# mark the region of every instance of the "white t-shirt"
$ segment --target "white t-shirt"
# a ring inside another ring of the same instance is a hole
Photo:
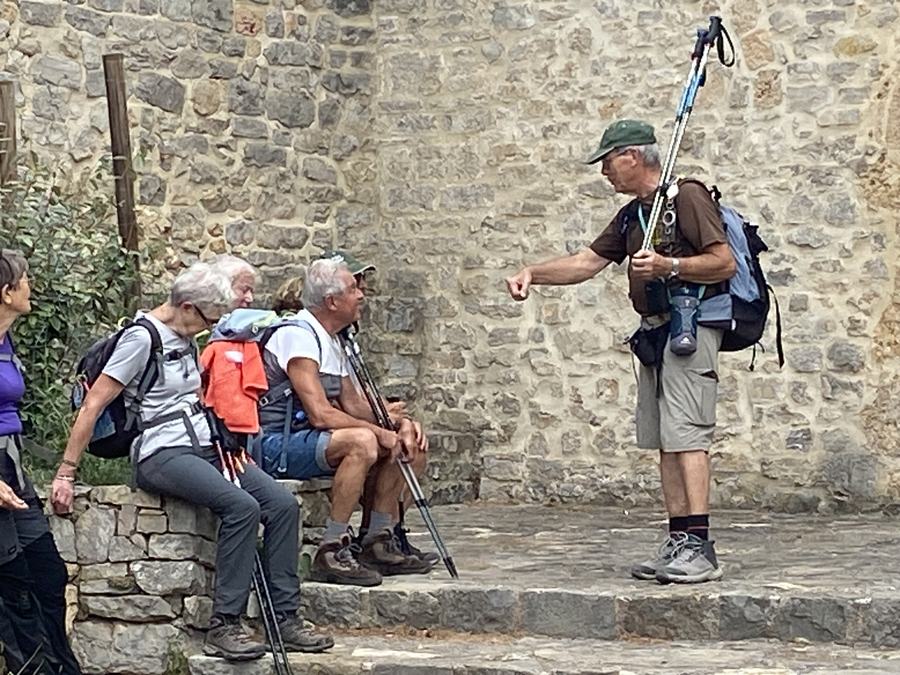
[[[179,360],[163,361],[162,371],[144,398],[141,407],[141,420],[146,422],[164,414],[188,409],[199,400],[198,394],[201,384],[200,373],[191,350],[196,354],[196,345],[193,340],[181,336],[150,314],[138,312],[135,319],[144,318],[155,326],[160,336],[163,355],[178,349],[185,353]],[[125,405],[132,403],[137,391],[138,381],[151,355],[152,346],[149,332],[143,326],[134,326],[124,331],[102,372],[125,386]],[[133,443],[139,444],[138,462],[164,447],[192,446],[191,438],[183,419],[174,420],[145,430]],[[211,446],[210,430],[204,412],[198,412],[188,416],[200,446]]]
[[[265,350],[274,355],[279,365],[286,373],[289,361],[294,358],[308,358],[318,363],[320,375],[328,375],[344,377],[349,375],[346,357],[341,348],[338,338],[329,334],[312,313],[304,309],[295,316],[298,323],[305,322],[310,325],[287,325],[276,330],[266,344]],[[309,327],[314,329],[319,339],[318,344]]]

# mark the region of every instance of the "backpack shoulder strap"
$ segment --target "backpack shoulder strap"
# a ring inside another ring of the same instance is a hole
[[[18,371],[20,375],[24,377],[24,367],[21,360],[16,353],[14,342],[11,334],[7,331],[6,338],[10,347],[10,352],[6,353],[0,353],[0,362],[11,362]]]
[[[162,370],[163,357],[161,336],[153,323],[147,319],[142,317],[126,325],[123,330],[135,325],[143,327],[148,332],[151,342],[151,354],[139,379],[136,394],[131,406],[134,412],[136,413],[148,391],[152,388]]]
[[[701,180],[694,178],[683,178],[678,180],[678,185],[680,187],[686,184],[695,184],[701,186],[710,196],[714,203],[719,204],[721,199],[722,194],[716,185],[709,186]]]
[[[637,209],[641,207],[638,199],[633,199],[621,208],[616,214],[615,219],[618,224],[618,231],[620,236],[624,237],[633,221],[637,219]]]

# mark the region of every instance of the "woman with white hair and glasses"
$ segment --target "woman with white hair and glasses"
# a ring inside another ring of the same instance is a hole
[[[27,261],[20,252],[2,248],[0,252],[0,601],[0,611],[5,611],[5,621],[0,621],[0,642],[5,643],[7,664],[13,671],[32,674],[58,673],[79,675],[81,671],[68,643],[65,629],[67,572],[50,531],[42,506],[22,465],[20,434],[24,431],[18,408],[25,390],[21,363],[16,355],[10,332],[12,324],[20,317],[31,312],[31,293]]]
[[[231,280],[220,269],[206,263],[196,263],[176,277],[167,303],[137,317],[149,321],[159,334],[165,359],[161,359],[160,374],[141,402],[142,433],[134,442],[131,452],[138,488],[209,508],[221,519],[218,536],[213,611],[204,647],[206,654],[233,660],[248,660],[262,656],[266,647],[248,634],[239,620],[249,596],[256,552],[258,523],[265,524],[265,568],[286,649],[316,653],[334,646],[332,639],[311,633],[296,614],[299,608],[298,551],[299,506],[291,494],[255,466],[247,466],[240,476],[240,488],[223,476],[219,452],[213,447],[208,420],[199,400],[201,378],[196,359],[195,335],[212,327],[235,304]],[[64,457],[53,483],[52,501],[57,514],[71,513],[73,500],[72,484],[77,466],[102,410],[125,389],[126,404],[133,400],[141,374],[152,355],[149,330],[139,324],[126,329],[98,379],[89,390],[71,430]],[[153,423],[165,416],[168,421]]]

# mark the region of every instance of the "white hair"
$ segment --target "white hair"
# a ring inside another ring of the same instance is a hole
[[[214,266],[219,269],[233,282],[242,275],[246,274],[252,276],[255,282],[258,278],[258,274],[256,270],[251,264],[239,257],[228,254],[219,254],[209,260],[209,264]]]
[[[176,307],[184,303],[189,303],[199,308],[201,312],[212,315],[229,311],[232,307],[234,302],[234,295],[231,280],[221,269],[205,262],[197,262],[181,272],[174,281],[170,293],[170,304]]]
[[[644,165],[653,168],[660,166],[660,155],[659,146],[655,143],[651,144],[628,146],[621,151],[633,150],[641,157]]]
[[[349,272],[347,265],[341,260],[332,258],[315,260],[308,267],[301,297],[303,304],[306,308],[317,309],[323,307],[326,298],[330,296],[341,295],[347,290],[347,283],[339,276],[342,270]]]

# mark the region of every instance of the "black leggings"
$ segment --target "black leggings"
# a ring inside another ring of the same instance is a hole
[[[0,639],[6,646],[7,667],[17,673],[32,654],[39,654],[24,672],[30,675],[81,675],[80,667],[71,650],[66,634],[65,620],[66,612],[65,591],[67,572],[51,534],[46,533],[25,547],[16,558],[0,566],[0,598],[5,616],[0,618]]]

